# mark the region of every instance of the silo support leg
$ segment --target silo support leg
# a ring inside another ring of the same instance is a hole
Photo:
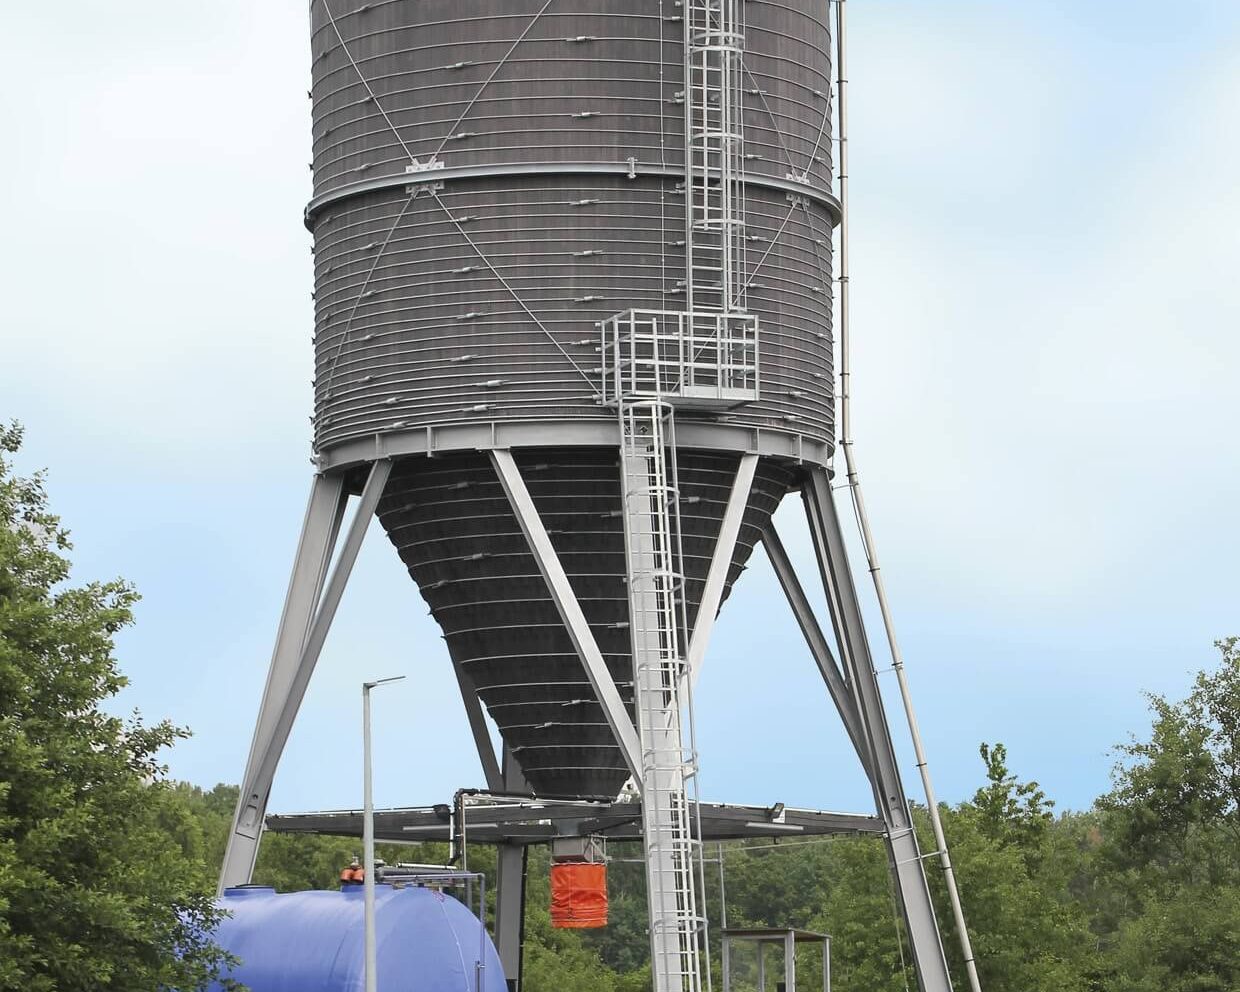
[[[687,662],[692,685],[696,683],[719,610],[728,574],[734,558],[734,551],[748,501],[758,461],[758,454],[746,454],[741,457],[722,521],[700,600],[699,607],[687,652]]]
[[[454,659],[453,664],[467,717],[474,739],[488,789],[499,792],[507,789],[490,737],[482,707],[474,681],[458,662]]]
[[[633,721],[620,695],[583,612],[510,451],[503,449],[491,449],[490,457],[511,506],[563,622],[568,632],[630,772],[640,785],[642,779],[641,748]]]
[[[524,921],[528,846],[508,843],[497,845],[497,887],[495,909],[494,939],[510,992],[519,992],[523,957]],[[505,745],[503,761],[504,775],[502,785],[508,792],[526,792],[528,785],[517,763]]]
[[[772,523],[768,523],[764,528],[762,541],[764,548],[826,685],[830,696],[864,769],[869,773],[870,759],[852,690],[840,670],[792,564]]]
[[[276,768],[350,574],[391,469],[391,461],[379,461],[373,465],[332,574],[324,590],[323,579],[330,562],[346,498],[340,478],[320,475],[316,478],[280,626],[231,833],[229,837],[220,879],[220,889],[249,882],[255,863],[266,807]]]
[[[900,904],[907,926],[908,935],[921,992],[951,992],[952,985],[911,816],[898,769],[898,764],[865,631],[859,604],[848,561],[840,523],[825,470],[814,469],[802,493],[844,669],[847,673],[870,761],[868,771],[880,816],[884,819],[889,857]]]

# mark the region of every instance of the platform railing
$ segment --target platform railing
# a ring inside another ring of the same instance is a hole
[[[625,399],[644,398],[659,399],[675,406],[725,409],[758,400],[760,394],[759,349],[759,327],[756,315],[743,313],[694,312],[630,309],[600,322],[602,367],[602,397],[605,405],[614,405]]]

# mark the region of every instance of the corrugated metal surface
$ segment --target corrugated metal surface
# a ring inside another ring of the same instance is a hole
[[[590,0],[569,6],[557,0],[521,0],[500,11],[482,0],[399,2],[326,1],[313,4],[315,193],[326,194],[396,176],[400,184],[331,202],[312,216],[316,245],[316,445],[321,448],[369,435],[455,422],[551,418],[598,419],[595,322],[631,306],[678,310],[684,306],[683,200],[675,176],[624,175],[627,161],[676,171],[683,167],[682,26],[675,3]],[[819,202],[791,203],[785,191],[753,185],[747,193],[749,299],[762,324],[763,401],[732,414],[732,421],[829,440],[832,428],[830,321],[830,214]],[[823,4],[749,1],[747,8],[746,147],[750,174],[777,180],[807,171],[818,189],[829,189],[828,62]],[[536,168],[528,174],[448,179],[440,197],[409,199],[403,181],[411,156],[425,160],[434,154],[450,168]],[[620,169],[611,175],[549,173],[558,170]]]
[[[397,464],[377,512],[440,625],[453,658],[468,673],[535,790],[542,795],[614,797],[629,774],[538,569],[485,454],[462,453],[429,459],[411,459]],[[517,461],[624,701],[632,705],[632,678],[617,449],[560,448],[517,452]],[[692,625],[738,461],[734,454],[681,453],[680,468],[688,620]],[[793,469],[765,459],[756,477],[729,576],[728,590],[741,572],[769,516],[793,482]]]
[[[312,6],[315,194],[381,175],[402,175],[410,155],[424,158],[436,153],[452,166],[506,163],[617,163],[633,156],[646,163],[683,164],[683,109],[676,99],[682,87],[683,56],[681,10],[673,0],[508,0],[501,6],[490,0],[317,0]],[[825,120],[830,72],[824,4],[801,0],[746,0],[745,117],[749,172],[779,178],[809,169],[821,188],[830,184],[830,132]]]
[[[667,243],[683,239],[683,201],[658,181],[586,176],[504,178],[450,184],[441,196],[410,199],[401,192],[371,193],[330,207],[316,225],[318,443],[323,447],[365,435],[468,420],[615,419],[597,405],[598,320],[629,307],[683,308],[684,249]],[[830,240],[830,222],[814,208],[802,209],[771,190],[756,190],[749,196],[748,215],[755,256],[766,256],[750,285],[750,304],[761,320],[762,401],[732,414],[733,421],[785,428],[822,439],[831,437],[830,266],[822,241]]]

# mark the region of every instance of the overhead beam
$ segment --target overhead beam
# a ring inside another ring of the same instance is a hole
[[[635,726],[625,706],[539,514],[510,451],[506,449],[491,449],[490,458],[527,542],[579,657],[630,772],[639,786],[642,780],[641,750]]]
[[[687,662],[691,684],[696,684],[722,600],[727,578],[733,559],[740,528],[748,502],[759,457],[755,454],[745,454],[741,457],[722,521],[700,601],[694,627],[689,645]]]
[[[495,796],[498,805],[477,804],[465,806],[467,833],[471,843],[525,846],[549,842],[557,837],[584,836],[604,832],[611,840],[638,840],[641,836],[641,802],[544,801],[514,798],[506,802]],[[780,839],[841,835],[881,835],[886,824],[875,815],[785,808],[776,814],[773,807],[690,802],[690,820],[696,825],[699,809],[704,841],[743,839]],[[450,839],[452,825],[448,815],[432,806],[375,811],[376,838],[383,841],[412,843]],[[363,820],[360,810],[274,815],[267,817],[268,829],[283,833],[309,833],[360,838]]]
[[[863,767],[869,772],[869,754],[852,692],[840,670],[792,564],[772,522],[763,528],[762,543],[829,693]]]

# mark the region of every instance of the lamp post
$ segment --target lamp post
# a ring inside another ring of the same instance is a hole
[[[362,683],[363,718],[363,763],[364,767],[363,856],[365,992],[377,992],[377,952],[375,928],[375,894],[374,819],[372,781],[370,691],[377,686],[401,680],[406,676],[398,676]]]

